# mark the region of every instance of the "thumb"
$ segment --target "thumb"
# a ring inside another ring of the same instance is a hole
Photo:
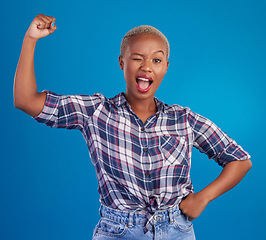
[[[50,35],[51,34],[57,29],[57,26],[53,23],[55,22],[51,22],[50,27],[49,29],[48,27],[48,31]]]

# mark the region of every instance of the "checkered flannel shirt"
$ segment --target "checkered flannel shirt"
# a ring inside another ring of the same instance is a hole
[[[43,123],[51,127],[73,129],[79,129],[86,141],[89,151],[91,160],[95,168],[99,185],[100,201],[103,205],[119,210],[127,210],[131,211],[146,210],[148,218],[144,231],[148,231],[154,223],[153,215],[155,211],[170,208],[176,205],[187,195],[193,191],[190,174],[192,148],[195,147],[222,166],[232,161],[249,159],[251,157],[239,145],[209,120],[193,112],[188,108],[183,108],[177,105],[167,105],[155,98],[158,112],[149,118],[144,125],[132,110],[123,93],[109,99],[98,93],[91,96],[81,95],[58,95],[46,90],[47,96],[45,105],[41,113],[35,118],[38,122]]]

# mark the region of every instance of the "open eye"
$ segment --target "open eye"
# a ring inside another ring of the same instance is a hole
[[[163,61],[160,59],[155,59],[153,60],[155,63],[159,63]]]

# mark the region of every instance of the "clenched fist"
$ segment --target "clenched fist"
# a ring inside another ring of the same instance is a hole
[[[26,33],[25,37],[28,37],[37,41],[39,39],[51,34],[55,31],[57,27],[54,25],[55,21],[55,19],[54,17],[50,17],[42,14],[40,14],[36,17],[35,17]]]

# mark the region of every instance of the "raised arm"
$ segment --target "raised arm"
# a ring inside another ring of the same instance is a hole
[[[45,102],[46,96],[46,92],[38,93],[34,70],[34,53],[36,44],[39,39],[51,34],[56,30],[56,26],[54,24],[55,18],[39,14],[33,21],[30,26],[25,35],[19,60],[16,71],[14,82],[14,103],[15,107],[19,109],[32,116],[37,116],[42,110]]]

